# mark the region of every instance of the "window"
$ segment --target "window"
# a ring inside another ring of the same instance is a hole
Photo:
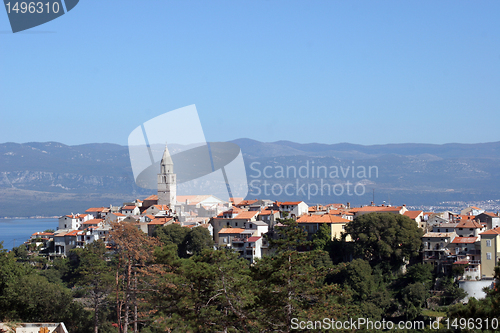
[[[486,254],[486,258],[487,260],[491,260],[492,258],[492,256],[490,252],[487,252]]]
[[[223,243],[227,243],[227,238],[223,238]]]
[[[491,240],[486,240],[486,245],[487,247],[491,247]]]

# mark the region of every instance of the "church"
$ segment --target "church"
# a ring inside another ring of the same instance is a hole
[[[172,209],[174,208],[177,203],[176,188],[176,176],[173,172],[173,162],[168,149],[168,146],[166,145],[160,165],[160,172],[158,175],[158,205],[166,205]]]

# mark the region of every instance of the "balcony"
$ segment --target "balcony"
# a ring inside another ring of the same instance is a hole
[[[246,240],[246,238],[236,237],[232,238],[232,240],[233,244],[235,242],[245,242]]]

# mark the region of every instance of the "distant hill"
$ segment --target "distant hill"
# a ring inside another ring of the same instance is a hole
[[[361,196],[342,194],[308,196],[294,190],[294,195],[271,195],[266,197],[281,200],[304,200],[309,203],[350,202],[354,204],[365,204],[371,201],[375,189],[375,200],[416,205],[432,204],[438,201],[458,200],[463,201],[494,199],[500,198],[500,142],[473,144],[409,144],[359,145],[346,143],[330,144],[302,144],[286,141],[268,143],[247,139],[239,139],[232,141],[241,147],[246,165],[249,183],[253,181],[249,197],[264,197],[264,180],[270,184],[268,190],[274,185],[276,190],[292,183],[302,185],[322,184],[337,185],[337,190],[348,181],[362,184],[366,192]],[[55,142],[32,142],[23,144],[13,143],[0,143],[0,217],[41,215],[48,216],[80,211],[89,206],[116,204],[138,197],[143,198],[152,192],[135,186],[130,164],[127,147],[114,144],[89,144],[70,146]],[[322,171],[328,170],[328,176],[320,172],[320,178],[302,178],[298,176],[280,177],[279,170],[287,168],[305,171],[307,164],[312,171],[312,165]],[[356,174],[352,177],[352,166],[358,172],[362,167],[378,170],[377,177],[360,177]],[[340,171],[339,178],[332,178],[330,173],[336,169]],[[263,173],[265,166],[268,175],[272,170],[272,177],[268,178]]]

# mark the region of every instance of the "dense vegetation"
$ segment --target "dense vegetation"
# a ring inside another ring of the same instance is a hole
[[[0,247],[0,321],[64,322],[70,332],[265,332],[320,331],[294,329],[294,322],[321,321],[325,318],[344,321],[354,317],[397,322],[404,320],[425,320],[427,325],[430,317],[446,315],[450,318],[499,318],[500,292],[493,289],[483,301],[472,300],[465,306],[458,301],[466,295],[457,286],[452,276],[436,276],[432,266],[420,263],[421,232],[413,221],[404,216],[377,213],[364,215],[349,224],[346,230],[356,242],[330,241],[328,229],[324,225],[311,241],[293,219],[284,219],[269,240],[273,252],[251,266],[230,249],[213,250],[213,242],[206,228],[190,229],[172,225],[158,229],[154,237],[149,238],[131,224],[116,224],[111,234],[114,245],[110,248],[100,241],[71,251],[71,256],[50,262],[22,246],[8,252]]]

